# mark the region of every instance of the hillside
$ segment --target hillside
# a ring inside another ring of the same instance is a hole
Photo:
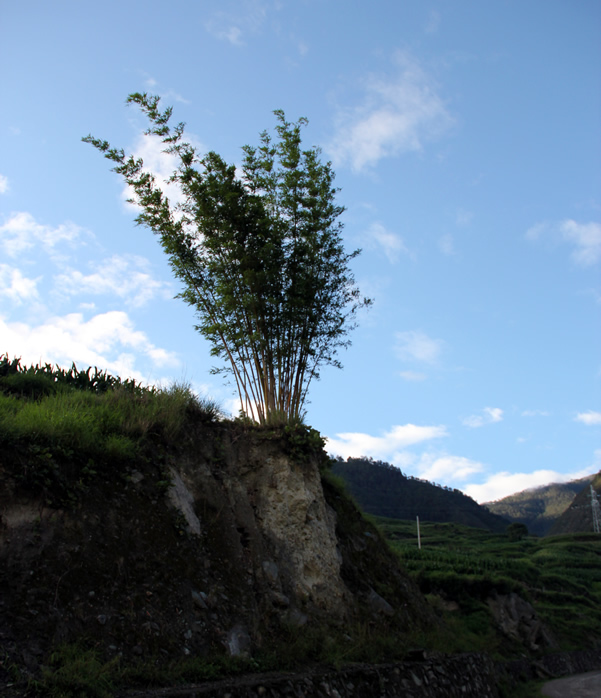
[[[294,673],[299,683],[313,667],[365,666],[376,693],[351,692],[347,695],[398,695],[380,692],[380,664],[420,656],[420,668],[404,667],[412,681],[431,672],[422,661],[428,654],[436,671],[461,652],[479,653],[475,676],[494,659],[546,662],[548,652],[599,648],[597,536],[567,550],[588,565],[584,582],[569,556],[543,553],[549,574],[515,563],[515,552],[534,553],[530,540],[514,540],[504,533],[448,524],[424,524],[424,550],[415,554],[414,523],[366,519],[332,473],[319,433],[301,423],[269,428],[223,418],[214,404],[197,398],[181,385],[165,390],[144,388],[103,374],[45,367],[26,370],[0,357],[0,695],[9,697],[112,698],[128,689],[152,696],[151,687],[172,687],[261,672]],[[431,484],[413,480],[420,488],[414,496],[459,495],[472,521],[485,522],[475,501]],[[580,620],[576,633],[562,628],[566,599]],[[454,677],[455,695],[485,695],[471,679],[466,686]],[[468,554],[455,549],[472,539],[479,551]],[[368,471],[392,473],[392,467],[367,462]],[[254,693],[215,689],[214,695],[248,696]],[[439,526],[452,528],[434,551]],[[545,671],[568,672],[563,659]],[[515,695],[510,679],[504,697]]]
[[[557,520],[553,524],[550,530],[550,535],[556,535],[583,532],[590,532],[594,530],[593,523],[593,514],[591,502],[591,484],[598,498],[601,491],[601,472],[594,476],[582,487],[569,506]]]
[[[214,405],[200,402],[185,389],[149,390],[96,372],[54,371],[51,366],[25,372],[5,360],[0,366],[0,694],[18,679],[46,680],[40,695],[62,695],[57,687],[68,680],[82,683],[82,673],[104,674],[129,685],[200,680],[250,669],[285,669],[344,656],[348,660],[398,656],[414,634],[439,625],[431,609],[373,526],[322,471],[326,459],[318,433],[302,425],[265,429],[219,418]],[[79,695],[113,695],[96,686],[87,693],[83,684]]]
[[[403,474],[401,470],[387,463],[366,458],[348,458],[346,462],[341,460],[333,461],[332,472],[343,479],[349,491],[365,512],[375,516],[405,520],[415,520],[417,516],[423,521],[444,523],[448,522],[485,529],[494,532],[503,532],[510,522],[479,505],[472,499],[457,489],[446,488]]]
[[[592,482],[594,475],[565,483],[555,483],[522,491],[499,500],[483,504],[492,512],[513,522],[526,524],[530,533],[534,535],[543,536],[548,534],[556,522],[569,507],[578,493],[588,486]]]

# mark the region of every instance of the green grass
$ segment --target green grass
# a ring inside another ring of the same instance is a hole
[[[490,595],[516,592],[532,604],[540,618],[550,627],[564,650],[601,646],[601,535],[590,533],[575,534],[538,539],[530,537],[511,542],[507,535],[490,533],[483,530],[451,524],[420,523],[422,550],[418,549],[416,523],[372,517],[399,557],[404,567],[434,604],[439,603],[442,614],[443,600],[452,600],[459,605],[459,613],[444,613],[454,630],[454,635],[462,646],[491,645],[491,639],[486,629],[487,610],[484,602]]]
[[[186,385],[175,384],[168,388],[144,388],[132,381],[122,381],[100,372],[54,369],[50,366],[22,368],[18,361],[9,362],[0,358],[0,458],[22,488],[39,495],[50,505],[68,506],[76,501],[80,490],[95,476],[123,473],[125,465],[131,465],[144,458],[145,450],[151,447],[163,449],[176,445],[189,423],[215,421],[221,417],[220,409],[213,401],[196,397]]]

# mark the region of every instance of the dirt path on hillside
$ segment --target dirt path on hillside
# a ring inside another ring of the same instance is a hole
[[[599,698],[601,695],[601,671],[594,671],[587,673],[555,680],[545,683],[542,689],[543,695],[549,698]]]

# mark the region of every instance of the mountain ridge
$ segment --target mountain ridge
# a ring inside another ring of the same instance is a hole
[[[505,517],[513,523],[520,523],[525,524],[531,534],[542,536],[549,534],[562,516],[566,512],[583,489],[587,489],[596,476],[593,475],[563,483],[551,483],[537,487],[524,490],[495,501],[483,503],[491,512]]]
[[[460,490],[442,486],[404,474],[400,469],[388,463],[365,457],[342,460],[335,460],[332,465],[332,472],[343,479],[350,493],[365,512],[372,515],[405,520],[414,519],[419,516],[420,520],[443,523],[452,522],[489,530],[493,532],[503,532],[511,522],[480,505]]]

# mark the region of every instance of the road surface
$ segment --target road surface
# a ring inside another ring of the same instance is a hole
[[[587,673],[554,680],[544,684],[542,691],[543,695],[549,698],[601,698],[601,671],[594,671]]]

